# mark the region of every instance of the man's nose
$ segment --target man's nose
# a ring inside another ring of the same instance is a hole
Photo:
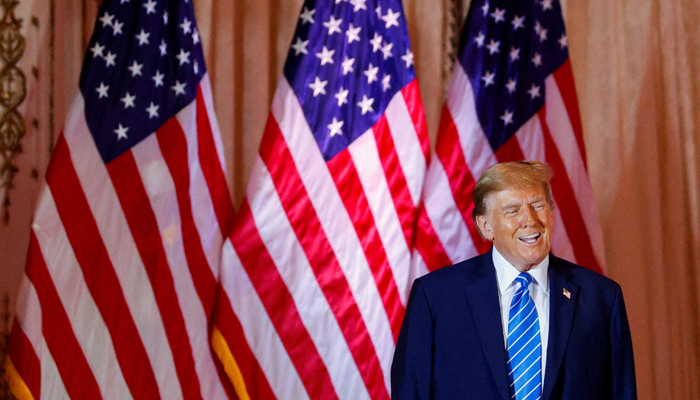
[[[536,215],[534,211],[533,210],[529,208],[524,208],[521,214],[521,226],[525,227],[534,225],[536,220]]]

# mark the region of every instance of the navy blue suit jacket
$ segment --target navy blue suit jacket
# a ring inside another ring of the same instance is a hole
[[[490,252],[455,265],[437,270],[414,281],[391,368],[392,399],[498,399],[509,400],[511,396],[495,269]],[[620,286],[609,278],[556,257],[550,254],[549,274],[550,298],[549,341],[542,399],[628,400],[636,398],[636,385],[631,337]],[[564,288],[570,293],[570,298],[564,295]]]

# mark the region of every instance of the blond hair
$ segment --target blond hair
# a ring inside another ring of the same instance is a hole
[[[472,213],[472,217],[477,227],[476,218],[479,216],[485,215],[487,211],[486,201],[488,196],[492,193],[515,188],[543,188],[548,203],[553,206],[550,182],[553,175],[553,171],[549,165],[545,163],[537,161],[512,161],[496,164],[490,167],[482,174],[475,186],[473,193],[474,208]]]

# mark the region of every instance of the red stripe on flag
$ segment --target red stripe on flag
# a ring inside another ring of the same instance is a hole
[[[55,201],[58,212],[91,294],[110,333],[115,352],[126,382],[134,397],[159,399],[160,395],[153,371],[145,349],[131,315],[118,279],[90,208],[71,160],[67,143],[62,134],[57,141],[48,169],[47,182]],[[73,376],[81,376],[73,372]]]
[[[432,271],[452,264],[435,232],[434,228],[426,211],[423,202],[419,206],[416,230],[416,248],[421,255],[428,269]]]
[[[416,214],[416,209],[414,205],[409,191],[407,182],[397,155],[394,143],[387,121],[386,116],[383,114],[373,127],[374,134],[377,145],[379,156],[398,216],[409,250],[413,249],[413,226]]]
[[[551,183],[553,195],[561,212],[562,219],[571,243],[578,264],[602,273],[602,270],[595,257],[589,235],[573,190],[565,169],[564,164],[553,140],[546,121],[545,108],[543,107],[538,113],[542,127],[545,146],[545,156],[547,162],[555,172]]]
[[[525,159],[524,153],[521,148],[516,135],[513,135],[494,153],[499,163],[513,161],[520,161]]]
[[[443,108],[439,131],[442,137],[438,138],[435,151],[443,166],[456,204],[467,227],[475,247],[479,253],[485,253],[491,247],[491,243],[482,238],[472,218],[472,212],[474,207],[472,195],[476,182],[470,171],[463,153],[457,130],[447,104]]]
[[[171,273],[166,256],[157,222],[132,152],[127,151],[109,163],[107,167],[128,224],[153,289],[173,357],[176,371],[185,399],[201,399],[200,383],[195,368],[192,351]]]
[[[340,195],[353,223],[379,292],[390,323],[395,342],[397,340],[405,311],[400,299],[399,292],[371,211],[358,174],[347,149],[339,153],[332,159],[327,164]]]
[[[353,296],[346,278],[330,245],[296,168],[294,161],[276,122],[270,115],[260,147],[260,154],[268,169],[288,218],[300,244],[303,248],[318,282],[337,320],[371,397],[375,399],[390,399],[384,380],[384,375],[366,326]]]
[[[216,280],[210,268],[202,247],[200,236],[194,221],[190,193],[190,174],[187,155],[188,149],[185,134],[174,116],[164,123],[156,132],[157,139],[163,156],[174,182],[181,220],[181,229],[185,255],[195,288],[202,302],[208,322],[214,304]]]
[[[229,349],[239,368],[248,393],[251,399],[274,399],[275,397],[263,371],[250,348],[243,332],[243,326],[231,307],[231,302],[223,288],[219,285],[217,290],[216,311],[214,314],[214,323],[228,343]],[[230,380],[221,378],[228,382]],[[218,360],[217,356],[213,357]]]
[[[251,399],[276,399],[263,371],[250,348],[246,339],[239,319],[232,309],[230,299],[219,283],[217,290],[217,297],[213,323],[219,330],[226,341],[243,377],[247,392]],[[232,383],[224,371],[221,379],[229,393],[229,397],[238,398],[232,385]],[[214,354],[214,359],[221,365],[219,358]]]
[[[27,387],[34,399],[40,399],[41,389],[41,368],[40,361],[34,350],[33,346],[25,334],[17,318],[15,316],[7,350],[7,354],[18,374]],[[60,307],[60,303],[49,303],[54,307]],[[45,320],[42,324],[42,329],[49,321]],[[32,247],[30,242],[29,252],[35,251]],[[54,314],[53,318],[58,318]],[[65,311],[62,310],[65,316]],[[56,332],[52,329],[51,332]],[[36,245],[36,238],[34,242]],[[34,237],[32,232],[32,238]]]
[[[75,335],[67,314],[53,282],[40,249],[40,246],[33,230],[30,234],[30,241],[25,273],[36,289],[42,312],[42,332],[68,394],[72,398],[83,398],[98,399],[102,398],[97,382]]]
[[[566,108],[568,115],[584,165],[587,172],[587,160],[580,115],[579,107],[571,63],[568,57],[565,62],[552,74],[556,82]]]
[[[426,166],[429,161],[429,154],[430,148],[429,137],[427,129],[426,120],[423,104],[417,79],[414,79],[404,87],[401,91],[408,110],[410,115],[426,161]]]
[[[205,179],[207,183],[217,217],[219,226],[224,238],[229,232],[233,221],[234,211],[221,161],[219,160],[210,123],[202,93],[201,87],[198,87],[196,101],[198,138],[199,148],[199,160]]]
[[[334,399],[338,398],[325,365],[318,352],[300,317],[293,298],[258,233],[248,201],[244,199],[231,232],[230,240],[266,310],[287,352],[311,398]],[[245,341],[237,323],[220,325],[226,338],[238,337],[240,341]],[[237,343],[230,343],[231,351],[241,353],[240,349],[236,349]],[[249,367],[243,358],[237,363],[243,367]],[[247,384],[252,381],[252,388],[259,388],[249,376]]]

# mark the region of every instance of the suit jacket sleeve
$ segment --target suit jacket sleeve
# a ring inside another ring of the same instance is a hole
[[[624,301],[620,287],[618,286],[612,311],[612,318],[610,327],[612,372],[613,398],[626,400],[637,399],[635,370],[631,336]]]
[[[429,303],[424,289],[418,279],[413,284],[408,303],[406,313],[398,339],[391,370],[391,379],[392,399],[429,399],[431,391],[433,356],[433,325]]]

